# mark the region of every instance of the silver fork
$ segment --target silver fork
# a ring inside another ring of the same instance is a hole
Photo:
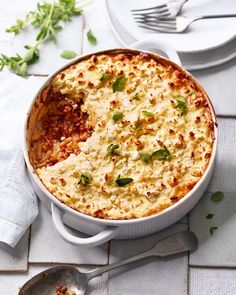
[[[169,16],[173,17],[177,15],[178,15],[182,8],[182,6],[189,0],[170,0],[165,3],[152,7],[140,9],[135,9],[131,10],[132,13],[134,17],[138,16],[142,17],[149,16]]]
[[[140,27],[154,31],[162,32],[167,33],[180,33],[186,31],[190,25],[194,22],[198,20],[206,19],[219,18],[229,18],[236,17],[236,14],[228,14],[224,15],[209,15],[194,17],[176,16],[178,17],[163,17],[153,16],[135,17],[135,21],[137,22]]]

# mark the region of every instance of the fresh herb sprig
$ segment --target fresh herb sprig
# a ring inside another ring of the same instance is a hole
[[[122,77],[117,78],[113,84],[112,85],[112,89],[114,94],[117,91],[122,91],[124,89],[126,81],[124,76],[120,76]]]
[[[159,160],[169,160],[171,156],[171,153],[170,152],[164,144],[164,148],[156,151],[154,153],[153,151],[152,157],[153,157]]]
[[[62,29],[61,23],[64,22],[70,21],[73,16],[81,14],[83,7],[87,5],[86,2],[84,5],[78,6],[76,4],[76,0],[60,0],[50,3],[48,2],[38,3],[35,11],[31,11],[22,19],[18,19],[15,24],[8,28],[5,32],[11,33],[18,34],[28,26],[31,26],[38,29],[38,32],[36,36],[36,43],[32,46],[25,46],[26,50],[25,54],[23,55],[16,54],[15,56],[7,56],[3,54],[0,54],[0,71],[5,67],[19,75],[23,76],[27,75],[27,70],[28,66],[36,62],[39,58],[39,48],[41,43],[46,39],[50,39],[56,42],[56,35],[58,31]]]
[[[92,32],[90,28],[87,32],[87,38],[89,42],[93,45],[96,45],[97,44],[97,40],[93,33]]]
[[[187,110],[186,98],[184,96],[180,95],[178,95],[177,98],[177,108],[179,111],[180,116],[184,116],[182,115],[186,114]]]
[[[132,178],[122,178],[121,179],[120,174],[115,181],[118,186],[121,187],[125,186],[130,183],[134,181],[133,180]]]
[[[119,145],[117,144],[110,144],[107,148],[107,152],[106,156],[119,156],[120,154],[115,150],[119,149]]]
[[[124,116],[125,115],[121,112],[118,111],[114,113],[112,117],[113,121],[116,123],[121,120],[122,120]]]
[[[81,173],[78,183],[79,184],[85,185],[85,186],[91,183],[92,177],[89,173],[85,172],[83,173]]]

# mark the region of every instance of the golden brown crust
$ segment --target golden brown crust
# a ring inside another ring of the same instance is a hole
[[[44,122],[58,115],[59,109],[54,104],[58,102],[63,105],[63,123],[73,121],[73,103],[79,104],[78,111],[84,115],[78,117],[78,125],[84,128],[72,128],[71,133],[58,136],[50,137],[54,127],[48,130],[44,136],[32,143],[36,127],[33,118],[29,124],[33,125],[30,139],[31,144],[30,159],[42,181],[49,191],[62,202],[76,210],[95,217],[109,219],[127,219],[143,217],[158,213],[176,203],[188,193],[201,178],[205,171],[211,157],[214,140],[214,121],[212,116],[213,110],[207,95],[197,82],[186,72],[174,64],[164,59],[146,53],[132,52],[119,52],[113,51],[92,56],[72,65],[55,76],[52,81],[41,93],[35,105],[38,120]],[[49,140],[54,149],[54,162],[50,155],[45,163],[45,154],[40,154],[35,158],[35,149],[43,142]],[[131,183],[121,187],[116,184],[118,175],[132,179]],[[125,84],[122,89],[114,91],[113,86],[118,78],[125,79]],[[106,155],[109,145],[117,145],[118,156],[110,154]],[[44,105],[50,108],[50,104],[54,105],[53,111],[41,114]],[[167,150],[170,155],[163,159],[155,158],[160,151],[165,154]],[[116,112],[122,113],[122,118],[115,122],[112,118]],[[81,176],[83,172],[88,173],[89,177],[81,182]],[[68,151],[61,156],[61,150],[65,146]],[[85,136],[81,135],[81,129],[85,132]],[[42,130],[40,125],[38,129]]]

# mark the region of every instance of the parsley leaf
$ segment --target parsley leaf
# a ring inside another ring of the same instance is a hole
[[[112,88],[113,89],[113,93],[117,91],[122,91],[124,89],[125,85],[125,78],[126,77],[122,76],[118,78],[117,78],[115,82],[113,83]]]
[[[117,111],[117,112],[114,113],[112,117],[113,121],[116,122],[120,121],[124,116],[123,113]]]
[[[80,178],[78,182],[78,184],[80,184],[87,185],[91,183],[92,178],[90,174],[86,172],[82,173],[81,172]]]
[[[155,114],[151,112],[146,111],[142,111],[143,115],[147,117],[151,117],[155,116]]]
[[[210,227],[209,230],[210,234],[213,235],[214,231],[218,229],[218,227],[213,226],[215,227]]]
[[[142,128],[141,124],[136,124],[135,127],[136,132],[137,131],[141,131],[142,129]]]
[[[130,183],[134,181],[133,180],[132,178],[122,178],[121,179],[120,174],[115,181],[118,186],[121,187],[125,186]]]
[[[140,100],[139,95],[139,93],[137,92],[132,99],[133,100]]]
[[[211,200],[215,202],[219,202],[219,201],[223,200],[224,197],[224,193],[220,191],[218,191],[214,193],[211,195]]]
[[[210,213],[206,215],[206,219],[212,219],[214,216],[214,214]]]
[[[169,151],[165,145],[164,148],[165,149],[156,150],[158,151],[153,152],[152,157],[157,158],[159,160],[169,160],[171,155]]]
[[[114,146],[114,144],[110,144],[107,148],[107,157],[109,155],[113,156],[117,156],[120,154],[116,151],[115,150],[119,148],[119,145],[115,144]]]
[[[104,73],[104,75],[103,73],[99,79],[101,82],[105,80],[109,77],[109,74]]]
[[[87,33],[87,38],[89,42],[93,45],[96,45],[97,44],[97,40],[93,33],[92,32],[90,28]]]
[[[73,51],[68,50],[64,50],[60,55],[60,57],[61,57],[65,59],[71,59],[75,58],[77,54]]]
[[[152,155],[145,152],[140,152],[139,154],[140,158],[142,161],[147,163],[151,162],[152,158]]]
[[[182,115],[186,114],[187,108],[186,101],[185,97],[184,97],[180,95],[178,95],[177,98],[177,108],[180,112],[180,116],[184,116]]]

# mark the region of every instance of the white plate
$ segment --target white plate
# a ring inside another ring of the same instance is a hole
[[[179,52],[179,53],[183,67],[189,70],[194,70],[203,69],[222,64],[226,62],[231,60],[236,57],[236,38],[233,39],[225,43],[224,45],[203,51],[195,52]],[[111,27],[116,37],[121,44],[125,47],[129,46],[134,43],[139,40],[133,36],[127,29],[127,27],[124,27],[112,10],[111,2],[114,2],[114,0],[106,0],[107,15],[110,21]]]
[[[129,0],[121,1],[117,0],[109,0],[110,11],[114,14],[123,27],[133,36],[138,40],[158,37],[159,40],[168,41],[177,51],[184,52],[191,52],[202,51],[212,49],[222,45],[228,42],[236,36],[236,18],[210,19],[197,21],[191,25],[189,31],[179,34],[169,34],[154,32],[138,27],[134,21],[131,13],[131,9],[137,9],[147,7],[151,7],[159,4],[165,2],[165,0],[144,0],[146,1]],[[236,13],[236,0],[189,0],[183,7],[181,15],[192,16]]]

